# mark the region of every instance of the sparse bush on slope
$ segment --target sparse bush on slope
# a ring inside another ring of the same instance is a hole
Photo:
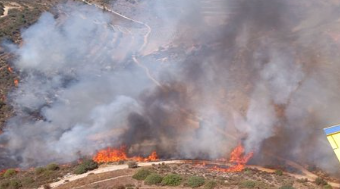
[[[160,184],[162,181],[162,177],[159,175],[155,173],[151,173],[153,174],[148,175],[145,180],[145,184],[148,185],[153,185]]]
[[[148,176],[151,174],[151,171],[146,169],[141,169],[136,172],[138,173],[136,173],[131,177],[137,180],[145,180],[147,177]]]
[[[74,174],[82,174],[87,172],[98,168],[98,163],[94,162],[96,161],[90,160],[85,160],[79,165],[78,165],[74,171]]]
[[[46,166],[47,171],[48,170],[50,170],[54,171],[59,169],[59,166],[57,164],[53,163],[52,163]]]
[[[199,187],[203,185],[204,185],[205,181],[206,180],[202,177],[196,176],[191,176],[188,180],[187,182],[188,186],[194,188]]]
[[[206,182],[206,184],[204,185],[204,189],[214,189],[217,185],[218,184],[214,181],[210,181]]]
[[[6,178],[12,177],[13,176],[17,174],[17,171],[14,169],[10,169],[6,170],[6,171],[3,176]]]
[[[175,174],[168,174],[170,175],[166,175],[163,179],[161,183],[161,185],[166,186],[164,185],[171,186],[179,186],[181,183],[182,179],[179,175]]]

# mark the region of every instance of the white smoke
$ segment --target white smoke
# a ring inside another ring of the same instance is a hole
[[[119,4],[113,4],[114,10],[141,21],[137,23],[89,5],[70,3],[58,5],[58,17],[49,13],[43,13],[37,23],[22,32],[23,45],[6,44],[17,58],[13,63],[21,78],[19,85],[8,97],[17,115],[8,121],[5,131],[0,137],[0,141],[5,144],[10,154],[23,166],[46,164],[52,161],[67,162],[75,160],[81,155],[92,156],[97,150],[107,147],[120,145],[124,142],[141,147],[146,143],[153,144],[167,157],[198,158],[216,158],[229,152],[242,139],[247,150],[258,152],[266,140],[277,137],[277,142],[283,137],[287,144],[294,144],[293,148],[282,145],[279,149],[288,151],[288,157],[297,158],[296,151],[313,149],[303,141],[313,137],[324,138],[320,127],[338,122],[337,88],[339,81],[334,70],[338,70],[336,62],[325,68],[315,62],[322,60],[310,58],[314,51],[309,48],[309,35],[293,33],[291,28],[299,21],[286,7],[288,2],[269,0],[219,2],[228,6],[225,15],[228,19],[211,22],[205,17],[211,17],[210,12],[205,10],[205,1],[163,1],[138,2],[130,11]],[[333,152],[325,148],[317,155],[309,151],[311,159],[322,165],[323,156],[331,157]],[[313,139],[310,144],[324,147],[327,142]],[[328,45],[319,40],[318,50]],[[328,84],[331,88],[320,92]],[[305,132],[305,127],[311,127],[310,132]],[[256,2],[265,4],[255,7]],[[279,133],[281,129],[290,134]]]

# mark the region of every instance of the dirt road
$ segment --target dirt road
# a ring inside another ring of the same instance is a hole
[[[78,175],[67,175],[59,181],[57,182],[52,183],[49,185],[53,188],[57,187],[65,183],[66,180],[70,181],[69,182],[77,180],[83,178],[87,177],[90,174],[96,174],[114,171],[118,170],[127,169],[128,167],[128,165],[108,165],[110,166],[102,167],[101,167],[95,170],[88,172],[84,174]],[[141,167],[150,166],[153,164],[157,163],[173,164],[177,163],[181,163],[184,161],[176,160],[172,160],[174,161],[169,161],[151,162],[139,163],[137,164]],[[43,189],[42,185],[39,189]]]
[[[6,17],[7,16],[10,9],[15,8],[10,6],[5,6],[4,9],[4,14],[0,16],[0,18]]]
[[[10,9],[14,9],[21,8],[21,6],[19,4],[13,3],[9,5],[4,5],[4,11],[3,15],[0,16],[0,18],[2,18],[8,16],[9,11]]]

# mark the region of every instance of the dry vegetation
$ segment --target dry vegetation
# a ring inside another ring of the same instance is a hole
[[[75,188],[103,188],[117,189],[150,188],[171,188],[175,189],[180,188],[202,188],[206,189],[221,188],[250,188],[273,189],[301,189],[324,188],[332,188],[323,179],[319,178],[316,180],[296,179],[279,171],[273,173],[269,173],[254,169],[247,169],[238,173],[226,173],[216,172],[201,168],[189,163],[181,164],[174,164],[168,165],[155,163],[153,166],[144,168],[119,170],[111,172],[96,174],[91,174],[84,178],[74,181],[66,183],[56,188],[60,189]]]
[[[1,176],[0,177],[0,187],[1,189],[14,188],[37,188],[42,185],[45,185],[49,183],[57,181],[59,179],[65,175],[66,175],[74,170],[74,166],[60,166],[55,164],[51,164],[45,167],[41,167],[25,171],[20,171],[13,169],[9,169],[3,172]]]

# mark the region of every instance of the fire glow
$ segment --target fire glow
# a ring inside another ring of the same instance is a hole
[[[216,165],[212,167],[208,167],[208,166],[204,161],[203,163],[198,165],[198,167],[205,168],[209,169],[207,170],[222,172],[239,172],[243,171],[246,166],[246,165],[248,162],[253,156],[253,152],[251,152],[247,154],[245,154],[245,150],[243,146],[240,144],[231,152],[230,157],[228,162],[225,158],[219,159],[218,159],[215,161],[224,163],[227,167],[225,168],[221,166],[218,166]]]
[[[109,148],[101,150],[93,157],[93,160],[98,163],[105,163],[122,161],[126,161],[128,160],[140,162],[156,161],[158,160],[158,156],[156,152],[154,150],[148,157],[144,157],[146,158],[140,156],[128,157],[126,148],[127,147],[123,146],[119,148]]]
[[[253,152],[246,154],[245,153],[244,147],[240,144],[232,151],[230,156],[229,163],[231,163],[234,165],[228,168],[222,168],[214,167],[213,170],[215,170],[223,172],[239,172],[243,170],[248,161],[252,158],[253,154]]]

